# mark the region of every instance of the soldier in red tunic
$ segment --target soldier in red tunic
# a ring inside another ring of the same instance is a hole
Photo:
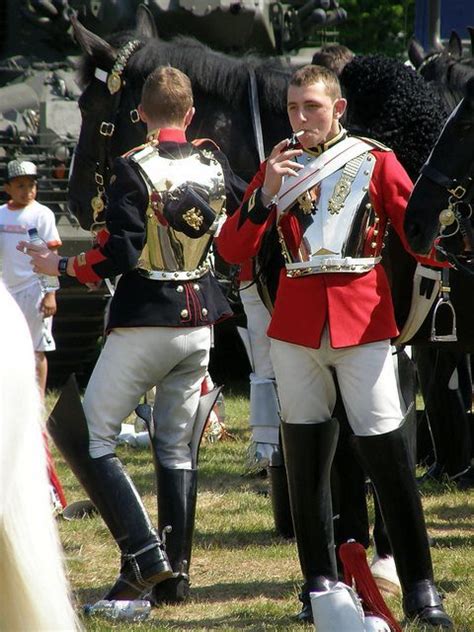
[[[332,414],[336,400],[335,375],[337,379],[359,453],[378,495],[401,582],[405,615],[430,625],[453,626],[433,582],[433,571],[422,507],[404,436],[403,421],[390,350],[390,339],[398,335],[389,283],[380,261],[383,242],[389,221],[406,245],[403,229],[404,211],[413,184],[393,153],[373,140],[347,136],[339,121],[346,108],[337,77],[329,70],[315,65],[297,70],[289,84],[287,106],[290,123],[295,134],[293,143],[285,140],[277,144],[249,186],[240,209],[226,221],[218,238],[219,251],[228,262],[238,263],[257,254],[268,231],[276,230],[286,265],[282,268],[268,335],[281,404],[281,427],[291,504],[300,561],[305,581],[303,616],[310,617],[309,593],[331,590],[337,581],[330,485],[330,471],[338,435],[338,425]]]

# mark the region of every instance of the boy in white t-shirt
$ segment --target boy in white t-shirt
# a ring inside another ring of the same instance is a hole
[[[28,239],[28,229],[36,228],[39,235],[50,248],[56,250],[61,244],[59,234],[56,226],[54,213],[47,207],[36,201],[37,186],[36,182],[37,172],[36,165],[28,161],[13,160],[7,164],[7,181],[4,186],[10,198],[8,202],[0,207],[0,268],[4,283],[24,313],[32,336],[35,352],[38,382],[43,397],[46,389],[47,363],[45,352],[55,350],[55,344],[52,335],[52,318],[56,312],[56,302],[55,291],[44,289],[37,274],[33,271],[29,260],[15,248],[20,240]]]

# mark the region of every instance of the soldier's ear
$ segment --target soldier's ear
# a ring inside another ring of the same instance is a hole
[[[195,108],[193,107],[191,107],[187,112],[184,119],[184,124],[185,128],[189,126],[194,116],[195,112]]]
[[[141,103],[139,103],[137,107],[138,112],[141,120],[142,122],[146,123],[148,122],[148,118],[145,112]]]
[[[346,109],[347,105],[347,101],[346,99],[341,97],[341,98],[336,99],[336,100],[334,104],[334,118],[339,119],[342,117]]]

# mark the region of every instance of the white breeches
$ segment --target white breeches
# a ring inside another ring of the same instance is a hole
[[[270,320],[270,314],[260,298],[256,284],[247,287],[251,281],[241,282],[240,296],[247,319],[247,328],[252,358],[253,371],[250,375],[250,414],[249,421],[252,431],[252,441],[273,444],[278,444],[280,422],[278,397],[276,391],[274,372],[270,356],[270,340],[266,334]]]
[[[159,327],[116,328],[109,335],[91,377],[85,393],[83,405],[88,424],[90,439],[90,455],[95,458],[113,453],[122,422],[137,406],[143,394],[154,386],[158,387],[153,412],[160,463],[166,468],[191,469],[191,455],[189,446],[201,391],[201,384],[206,372],[209,358],[211,332],[209,327],[185,328]]]
[[[259,296],[256,284],[247,287],[251,281],[241,282],[241,288],[246,288],[240,290],[240,296],[247,319],[247,329],[251,347],[253,371],[254,375],[258,378],[265,378],[274,379],[274,373],[270,355],[270,341],[266,334],[270,321],[270,314],[262,302]]]
[[[399,427],[403,418],[391,354],[389,340],[340,349],[331,349],[327,328],[323,333],[320,349],[313,349],[277,340],[271,339],[271,356],[276,376],[283,420],[289,423],[325,422],[332,417],[336,399],[336,391],[333,374],[336,374],[349,422],[355,435],[367,436],[387,433]]]

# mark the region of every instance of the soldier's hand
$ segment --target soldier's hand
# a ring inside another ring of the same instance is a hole
[[[21,241],[16,245],[16,249],[31,257],[31,264],[35,273],[44,274],[52,276],[59,276],[58,266],[60,257],[56,252],[50,250],[45,246],[33,244],[25,241]]]
[[[277,194],[280,189],[284,176],[296,176],[302,166],[293,159],[304,152],[300,149],[287,149],[289,140],[285,139],[274,147],[267,161],[266,173],[262,191],[267,197],[271,198]]]

